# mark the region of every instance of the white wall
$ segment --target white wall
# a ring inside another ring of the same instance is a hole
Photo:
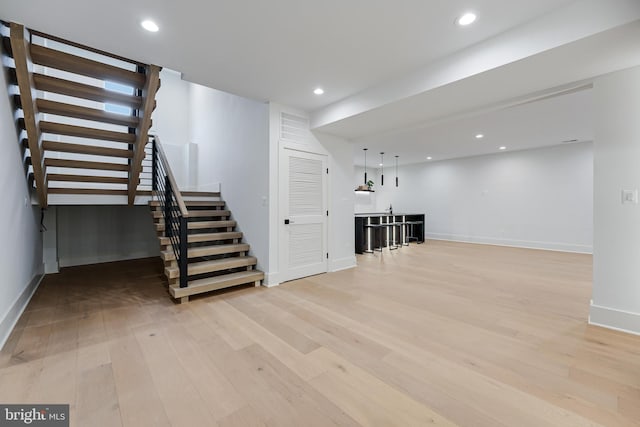
[[[319,133],[313,133],[318,141],[329,153],[329,212],[329,267],[329,271],[334,271],[355,266],[354,244],[354,206],[353,189],[349,184],[353,174],[353,145],[341,138]]]
[[[244,232],[244,241],[252,246],[250,253],[258,258],[258,269],[268,272],[269,260],[269,222],[268,216],[269,174],[268,105],[263,103],[191,83],[189,87],[191,141],[198,146],[198,173],[197,186],[199,190],[217,189],[219,183],[223,199],[232,213],[232,218],[238,222],[237,230]]]
[[[595,162],[594,251],[594,282],[592,303],[590,313],[590,322],[612,328],[626,330],[640,335],[640,271],[637,266],[640,259],[640,204],[622,204],[621,190],[637,190],[640,185],[640,66],[632,69],[611,74],[597,79],[594,85],[596,103],[594,157]]]
[[[392,204],[395,212],[426,213],[426,229],[428,238],[590,253],[592,249],[593,209],[593,143],[579,143],[540,149],[500,153],[492,155],[410,165],[399,168],[399,188],[394,187],[395,171],[391,169],[385,171],[385,186],[380,186],[379,170],[372,178],[375,183],[376,211],[383,211]]]
[[[191,110],[190,89],[192,84],[183,80],[180,72],[165,68],[160,72],[161,87],[156,96],[157,105],[152,115],[153,123],[150,133],[158,135],[162,143],[173,173],[179,187],[184,190],[194,188],[197,184],[197,161],[194,161],[194,157],[197,153],[197,146],[191,143],[191,131],[190,124]]]
[[[161,87],[156,96],[157,105],[152,115],[153,125],[149,132],[153,134],[156,133],[161,137],[163,144],[176,145],[180,145],[187,144],[190,139],[190,130],[189,126],[190,108],[189,90],[191,83],[183,81],[179,72],[165,68],[160,72]]]
[[[37,286],[43,273],[42,252],[42,242],[39,228],[40,216],[40,208],[31,204],[23,162],[23,157],[16,131],[13,108],[9,101],[6,78],[3,69],[0,73],[0,153],[0,198],[4,206],[0,210],[0,233],[3,237],[3,243],[0,247],[0,269],[2,276],[0,284],[0,348],[1,348]]]
[[[150,212],[148,206],[127,206],[108,205],[104,206],[57,206],[57,242],[59,266],[63,267],[159,256],[159,246]]]

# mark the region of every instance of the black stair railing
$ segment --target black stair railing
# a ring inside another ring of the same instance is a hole
[[[153,198],[159,201],[162,209],[165,228],[165,236],[169,238],[179,269],[180,275],[179,284],[182,288],[187,287],[188,249],[188,211],[172,173],[158,136],[150,136],[150,142],[152,146],[152,190]]]

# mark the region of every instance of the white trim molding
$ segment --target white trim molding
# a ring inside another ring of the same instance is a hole
[[[329,272],[335,272],[348,269],[357,267],[356,257],[355,255],[351,256],[337,259],[329,259]]]
[[[640,313],[635,313],[597,305],[592,301],[590,307],[589,324],[599,326],[606,328],[638,335],[640,335]]]
[[[497,238],[492,237],[474,236],[451,234],[427,232],[426,238],[432,240],[441,240],[468,243],[485,244],[489,245],[545,250],[589,254],[593,254],[593,247],[589,245],[583,245],[571,243],[534,241]]]
[[[265,273],[265,278],[263,281],[262,286],[264,286],[268,288],[278,286],[280,283],[278,275],[278,272],[274,272],[272,273]]]
[[[3,348],[11,333],[41,282],[45,274],[36,274],[18,297],[4,317],[0,322],[0,351]]]

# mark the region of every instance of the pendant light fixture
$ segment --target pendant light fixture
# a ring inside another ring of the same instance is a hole
[[[367,152],[368,148],[363,148],[364,154],[364,184],[366,185],[368,180],[367,179]]]
[[[398,155],[395,155],[395,163],[396,173],[395,182],[397,188],[398,186]]]
[[[381,158],[380,166],[381,168],[381,186],[385,185],[384,184],[384,162],[383,158],[384,152],[380,152]]]

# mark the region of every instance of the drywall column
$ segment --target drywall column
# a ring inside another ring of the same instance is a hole
[[[57,245],[57,206],[49,206],[45,213],[43,224],[44,226],[42,233],[43,245],[43,254],[44,270],[45,274],[59,273],[59,267]]]
[[[638,264],[640,257],[640,204],[636,201],[640,182],[640,67],[610,74],[597,79],[594,85],[596,104],[594,163],[594,285],[589,321],[593,324],[640,334],[640,271]],[[622,195],[624,190],[630,190],[630,201],[625,202]]]

